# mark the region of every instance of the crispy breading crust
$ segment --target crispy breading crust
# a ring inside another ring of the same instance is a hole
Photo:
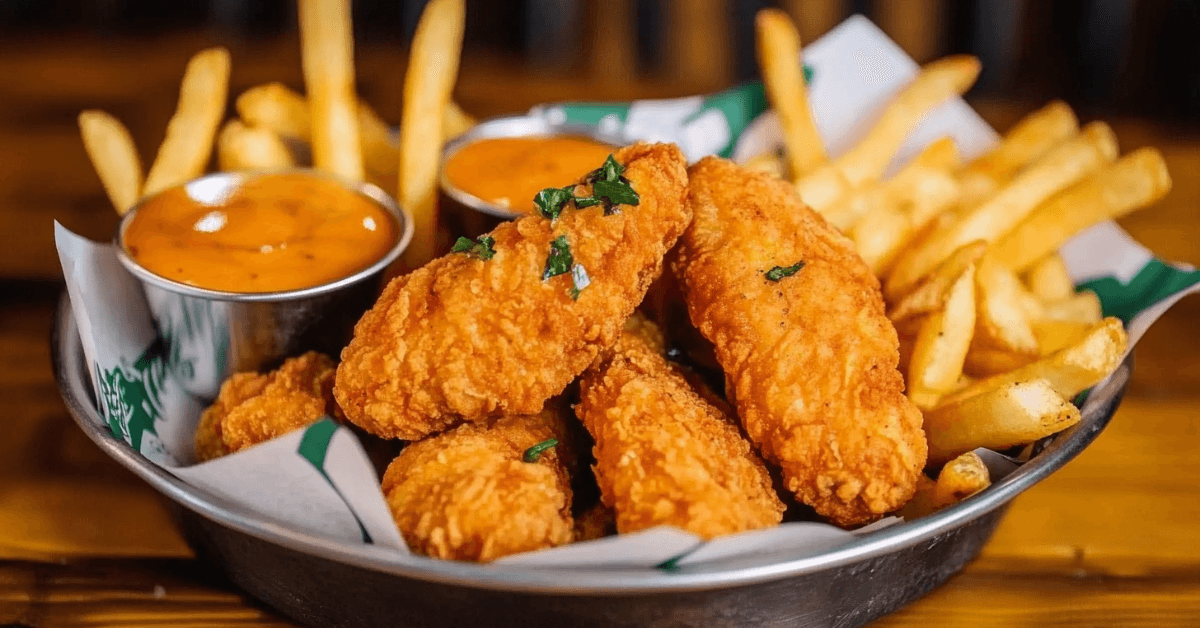
[[[638,206],[621,206],[609,216],[601,205],[583,209],[567,208],[554,222],[533,213],[493,230],[495,256],[487,262],[462,253],[451,253],[410,274],[393,280],[374,307],[358,322],[352,342],[343,351],[335,390],[338,401],[349,420],[380,436],[416,440],[464,420],[478,422],[495,415],[537,413],[545,400],[560,392],[617,338],[623,323],[643,297],[650,282],[661,273],[662,259],[691,219],[686,199],[686,161],[676,146],[639,144],[619,150],[615,155],[641,199]],[[565,234],[575,261],[586,269],[592,283],[572,301],[570,273],[542,280],[551,241]]]
[[[730,418],[699,396],[686,381],[660,354],[644,327],[654,325],[643,319],[635,328],[621,337],[611,355],[583,375],[577,413],[595,440],[595,471],[604,503],[614,509],[618,532],[627,533],[662,525],[672,525],[706,538],[775,525],[782,519],[783,506],[774,491],[767,470]]]
[[[301,356],[287,359],[278,369],[265,374],[237,373],[224,382],[214,403],[202,415],[195,437],[196,459],[202,462],[258,444],[311,424],[327,415],[335,417],[339,415],[333,396],[335,365],[329,357],[316,352],[308,352]]]
[[[572,496],[568,469],[572,464],[570,447],[553,447],[543,452],[533,464],[521,460],[526,449],[554,437],[566,445],[567,431],[560,408],[549,405],[541,414],[504,417],[485,425],[465,424],[450,431],[407,446],[386,470],[381,486],[396,522],[411,551],[443,559],[486,562],[503,556],[570,543],[574,535],[574,524],[570,512]]]
[[[782,465],[787,488],[818,512],[844,527],[867,522],[901,506],[913,493],[927,454],[920,413],[903,394],[903,381],[898,369],[898,338],[886,317],[878,281],[847,240],[800,200],[793,185],[765,174],[749,172],[727,161],[708,157],[690,168],[690,199],[696,217],[681,241],[676,269],[682,279],[692,321],[715,346],[718,358],[726,372],[742,424],[765,457]],[[805,264],[795,275],[771,282],[765,275],[773,266],[787,267],[801,261]]]

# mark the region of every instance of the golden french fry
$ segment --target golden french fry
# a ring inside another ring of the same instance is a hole
[[[1074,235],[1096,223],[1114,219],[1146,206],[1162,198],[1171,189],[1171,180],[1161,153],[1156,148],[1142,148],[1131,153],[1088,177],[1039,206],[1014,229],[994,244],[989,254],[1018,273],[1026,270],[1041,258],[1055,251]]]
[[[1046,356],[1079,342],[1087,335],[1094,325],[1093,323],[1078,321],[1052,320],[1033,320],[1032,325],[1033,331],[1038,340],[1040,355]]]
[[[295,167],[295,161],[281,138],[272,131],[266,128],[245,126],[238,118],[227,122],[219,134],[217,140],[218,167],[223,171],[277,170]]]
[[[241,118],[247,125],[268,129],[282,137],[299,139],[307,142],[311,140],[311,120],[308,103],[303,96],[280,83],[269,83],[250,88],[239,95],[235,102],[235,108]]]
[[[1081,291],[1066,299],[1043,303],[1040,318],[1044,320],[1073,321],[1094,324],[1102,319],[1102,306],[1097,296],[1092,291]]]
[[[298,11],[302,49],[302,63],[311,120],[311,141],[314,167],[350,181],[362,181],[364,177],[363,155],[360,142],[353,56],[353,38],[351,20],[351,3],[344,0],[299,0]]]
[[[1060,395],[1069,399],[1100,382],[1116,368],[1126,348],[1127,337],[1120,319],[1109,317],[1093,326],[1081,340],[1050,355],[1024,366],[976,382],[943,400],[944,404],[959,400],[1013,383],[1039,379],[1046,379]]]
[[[1040,356],[1013,352],[1006,349],[996,348],[975,344],[969,350],[964,363],[964,373],[973,378],[985,378],[1015,370],[1036,361]]]
[[[1037,340],[1033,334],[1029,318],[1020,297],[1024,289],[1016,275],[1012,271],[990,259],[985,253],[979,263],[977,272],[978,312],[974,342],[977,346],[1001,349],[1014,353],[1036,356],[1038,352]]]
[[[836,203],[853,188],[850,183],[836,166],[832,164],[827,164],[803,176],[796,184],[799,195],[804,202],[818,212],[823,214],[831,209]]]
[[[965,55],[956,55],[940,59],[923,67],[917,77],[890,102],[879,120],[864,139],[847,153],[834,162],[853,188],[867,181],[879,178],[908,135],[927,112],[951,97],[962,94],[975,82],[982,66],[977,58]]]
[[[958,502],[985,489],[991,484],[990,473],[981,458],[970,450],[948,462],[939,473],[935,488],[935,502],[942,508]]]
[[[872,212],[880,208],[903,207],[911,217],[911,223],[914,229],[922,227],[935,215],[951,206],[958,199],[958,182],[948,171],[957,161],[957,149],[949,137],[933,143],[892,178],[884,182],[873,182],[842,195],[821,211],[826,220],[845,233]]]
[[[946,402],[934,409],[924,413],[924,428],[929,444],[928,460],[931,465],[940,464],[977,448],[1003,449],[1032,442],[1060,431],[1077,423],[1081,417],[1079,410],[1067,400],[1045,379],[1023,379],[1017,382],[989,388],[984,392],[959,400]]]
[[[1031,266],[1025,275],[1025,281],[1027,286],[1037,298],[1043,301],[1055,301],[1070,298],[1074,293],[1074,285],[1063,260],[1058,253],[1054,252],[1045,256]]]
[[[456,79],[462,45],[465,16],[464,0],[431,0],[426,5],[414,36],[405,79],[400,135],[398,194],[401,205],[410,211],[414,220],[414,236],[403,258],[404,265],[411,269],[417,268],[437,256],[437,190],[442,140],[442,119]]]
[[[957,146],[952,137],[946,136],[936,140],[924,148],[912,161],[912,165],[924,169],[948,171],[955,171],[962,166],[960,153]]]
[[[1078,132],[1078,122],[1072,110],[1066,103],[1056,100],[1029,115],[1016,124],[1005,136],[1000,144],[986,154],[969,163],[959,174],[963,192],[963,204],[974,205],[999,189],[1028,164],[1039,158],[1052,148]]]
[[[934,311],[944,303],[951,287],[968,267],[973,267],[982,256],[987,246],[983,240],[966,244],[957,249],[889,310],[888,318],[897,324],[908,319],[924,315]]]
[[[885,199],[851,228],[848,235],[854,243],[859,254],[877,276],[884,274],[905,243],[914,236],[917,231],[909,214],[896,203]]]
[[[922,409],[933,408],[942,396],[954,390],[963,374],[963,365],[974,334],[976,313],[976,269],[974,264],[969,264],[950,287],[941,309],[925,317],[917,336],[909,362],[907,383],[908,395],[915,405]]]
[[[85,149],[111,202],[119,215],[123,215],[135,204],[141,195],[142,183],[142,167],[133,141],[126,127],[117,119],[104,111],[88,110],[80,113],[78,120]]]
[[[766,93],[779,118],[787,151],[787,165],[794,179],[814,170],[827,161],[827,156],[808,102],[802,64],[800,37],[794,24],[785,12],[778,9],[762,9],[756,16],[757,54]]]
[[[357,113],[364,166],[368,180],[386,190],[394,192],[398,167],[398,148],[391,138],[389,127],[375,111],[363,101],[359,101]]]
[[[954,207],[960,195],[960,187],[956,179],[946,171],[938,170],[924,170],[918,175],[914,176],[911,189],[904,195],[908,197],[906,204],[911,219],[915,227],[923,227],[940,214]]]
[[[453,100],[449,100],[443,112],[443,136],[444,140],[448,140],[458,136],[475,126],[479,122],[474,117],[467,113]]]
[[[765,172],[781,178],[785,177],[786,166],[781,156],[771,153],[762,153],[747,160],[743,165],[747,169],[756,171]]]
[[[228,50],[219,47],[201,51],[190,59],[183,77],[177,109],[167,127],[165,138],[147,175],[142,195],[148,196],[198,177],[203,173],[212,152],[214,138],[225,110],[230,69],[230,56]]]
[[[922,276],[962,244],[979,239],[994,243],[1015,227],[1044,201],[1114,159],[1117,151],[1115,136],[1105,123],[1097,122],[1087,125],[1079,136],[1054,149],[1024,170],[1007,186],[983,203],[968,211],[954,223],[933,236],[920,247],[908,251],[898,261],[885,286],[885,295],[893,298],[903,293]]]

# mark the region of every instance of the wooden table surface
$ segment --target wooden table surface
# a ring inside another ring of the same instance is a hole
[[[104,107],[127,121],[144,156],[151,155],[173,106],[179,75],[188,53],[215,40],[201,37],[148,42],[76,41],[67,46],[7,41],[0,49],[0,217],[0,397],[4,402],[5,438],[0,439],[0,624],[30,626],[293,625],[233,588],[221,575],[195,560],[175,528],[159,495],[94,447],[70,420],[51,375],[48,341],[51,313],[62,287],[50,232],[53,218],[91,237],[106,238],[116,222],[79,143],[74,117],[83,107]],[[922,600],[877,622],[874,626],[1200,626],[1200,340],[1200,300],[1182,302],[1142,342],[1131,392],[1110,426],[1077,460],[1017,499],[992,541],[964,572]],[[1154,144],[1165,151],[1176,188],[1161,204],[1122,221],[1128,231],[1166,258],[1200,264],[1200,140],[1194,131],[1138,120],[1114,120],[1123,150]],[[459,87],[458,100],[480,115],[521,110],[536,102],[559,99],[681,95],[720,86],[634,80],[593,90],[568,76],[541,76],[500,63],[467,59]],[[299,63],[293,40],[234,46],[234,91],[272,78],[298,85]],[[387,114],[396,110],[403,58],[392,49],[359,48],[360,91]],[[1001,129],[1036,104],[975,102],[987,118]]]

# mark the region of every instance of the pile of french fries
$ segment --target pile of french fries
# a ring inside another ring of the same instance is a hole
[[[413,44],[405,82],[400,141],[393,140],[389,126],[373,108],[356,97],[350,3],[343,0],[298,0],[305,96],[275,82],[249,88],[235,99],[236,117],[225,122],[231,62],[228,50],[219,47],[200,51],[190,60],[184,73],[178,105],[149,173],[145,175],[130,133],[117,118],[100,110],[83,111],[78,117],[85,148],[115,209],[122,215],[144,198],[203,175],[210,163],[215,142],[217,167],[222,171],[276,171],[310,165],[350,182],[369,181],[397,197],[414,218],[414,240],[405,254],[405,265],[414,269],[433,258],[435,248],[437,176],[443,140],[463,133],[477,122],[451,100],[461,51],[465,14],[464,0],[433,0],[426,5]]]
[[[1022,119],[989,153],[963,164],[950,137],[934,142],[891,178],[883,179],[886,166],[927,111],[971,87],[981,68],[975,57],[954,56],[931,62],[892,100],[867,136],[843,156],[829,160],[808,106],[800,63],[800,43],[796,28],[784,12],[768,8],[757,16],[758,55],[766,90],[783,128],[785,155],[763,154],[747,165],[793,179],[803,200],[849,237],[881,282],[889,315],[901,340],[901,365],[910,399],[922,410],[929,447],[929,471],[941,470],[936,481],[929,480],[903,514],[918,515],[949,505],[989,485],[988,471],[974,449],[1004,450],[1034,442],[1074,425],[1081,417],[1072,400],[1114,371],[1128,342],[1120,319],[1102,317],[1100,302],[1092,292],[1076,292],[1058,249],[1071,237],[1091,225],[1116,218],[1152,204],[1167,193],[1172,185],[1161,153],[1147,147],[1119,157],[1116,138],[1106,123],[1094,122],[1081,127],[1069,106],[1056,100]]]

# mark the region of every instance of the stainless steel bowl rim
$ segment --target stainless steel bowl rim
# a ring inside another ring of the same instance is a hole
[[[505,209],[460,189],[451,183],[446,175],[444,166],[451,157],[464,147],[480,139],[512,137],[551,137],[564,136],[585,137],[617,148],[627,143],[623,137],[601,132],[597,126],[565,123],[553,123],[540,116],[518,115],[492,118],[481,122],[462,134],[457,136],[443,145],[439,178],[442,191],[460,204],[480,212],[506,220],[521,216],[525,213]]]
[[[506,565],[482,565],[416,557],[420,565],[398,563],[395,551],[371,545],[344,543],[299,532],[262,519],[217,496],[188,485],[134,451],[127,443],[111,436],[90,400],[89,385],[83,376],[82,349],[68,298],[64,293],[58,309],[51,342],[55,374],[69,410],[78,425],[105,452],[173,500],[208,519],[267,542],[331,560],[401,576],[474,588],[544,594],[613,596],[693,591],[751,585],[869,560],[929,540],[1000,507],[1074,458],[1099,434],[1111,418],[1112,411],[1091,413],[1034,459],[984,491],[938,513],[872,533],[855,542],[818,555],[761,566],[701,573],[671,573],[654,570],[600,570],[573,568],[535,568]],[[1106,382],[1091,392],[1101,398],[1097,408],[1114,410],[1125,390],[1132,371],[1132,354]]]
[[[399,237],[391,249],[380,259],[366,268],[337,280],[302,289],[268,292],[247,293],[206,289],[177,282],[154,273],[140,265],[128,255],[123,244],[124,234],[140,207],[151,198],[143,199],[122,216],[113,239],[119,262],[140,280],[173,293],[219,301],[250,302],[276,302],[300,300],[335,292],[344,287],[358,283],[381,271],[397,259],[413,239],[414,228],[412,216],[388,194],[377,186],[364,182],[350,182],[325,172],[304,168],[258,172],[221,172],[208,174],[183,184],[189,185],[211,181],[232,180],[239,184],[255,176],[300,173],[330,180],[367,197],[386,208],[396,219],[399,229]]]

